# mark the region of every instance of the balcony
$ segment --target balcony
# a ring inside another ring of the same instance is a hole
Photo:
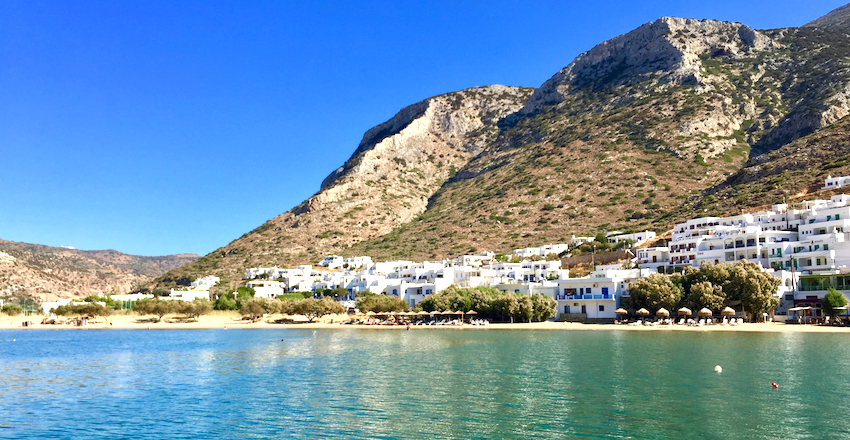
[[[581,294],[569,295],[559,294],[555,296],[555,300],[605,300],[614,299],[612,294]]]

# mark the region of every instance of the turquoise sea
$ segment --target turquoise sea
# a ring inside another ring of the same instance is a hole
[[[426,330],[215,330],[124,330],[0,331],[0,438],[188,438],[376,438],[387,439],[468,438],[509,439],[544,438],[721,439],[850,439],[850,336],[842,334],[651,332],[608,331]]]

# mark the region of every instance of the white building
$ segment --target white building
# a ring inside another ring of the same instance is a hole
[[[255,289],[255,297],[270,299],[275,299],[276,297],[285,293],[284,288],[285,284],[279,281],[269,280],[251,280],[246,283],[246,286]]]
[[[165,300],[173,300],[192,301],[196,299],[210,299],[210,294],[208,290],[196,288],[193,288],[188,290],[179,290],[171,289],[170,293],[169,295],[160,297],[160,299]]]
[[[822,189],[833,189],[846,186],[850,186],[850,176],[833,177],[830,175],[825,179],[825,183]]]
[[[646,230],[646,231],[639,232],[627,234],[624,234],[616,232],[608,233],[610,234],[607,238],[609,242],[617,244],[624,241],[631,240],[635,245],[639,245],[644,242],[651,239],[657,237],[655,232]]]
[[[616,319],[615,311],[619,307],[621,297],[628,294],[629,283],[638,279],[648,276],[652,271],[648,269],[615,269],[608,268],[594,271],[589,277],[560,279],[556,281],[558,289],[555,299],[557,303],[557,320],[564,315],[572,315],[576,317],[582,314],[584,319]]]
[[[202,290],[208,290],[219,282],[221,278],[214,276],[205,276],[197,279],[191,283],[191,287],[198,288]]]
[[[547,244],[537,247],[530,247],[519,249],[514,249],[512,254],[525,258],[533,257],[534,256],[545,257],[552,253],[557,255],[569,249],[570,245],[568,244],[558,243],[560,244]]]

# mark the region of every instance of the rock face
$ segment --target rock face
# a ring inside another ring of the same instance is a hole
[[[239,277],[247,259],[252,264],[282,265],[291,262],[316,262],[324,255],[361,241],[383,235],[412,220],[426,210],[429,198],[451,177],[498,136],[497,122],[503,117],[520,109],[534,89],[494,85],[463,90],[433,97],[404,108],[391,119],[367,131],[351,158],[323,181],[320,191],[296,207],[204,258],[216,266],[232,268],[231,277]]]
[[[320,234],[326,230],[337,230],[340,222],[347,232],[359,228],[358,238],[347,233],[337,243],[349,243],[383,234],[408,221],[425,210],[428,198],[450,177],[498,136],[497,121],[515,111],[523,104],[532,90],[496,85],[465,90],[430,98],[405,108],[390,120],[367,131],[356,151],[344,166],[335,171],[324,180],[321,191],[296,208],[284,223],[290,227],[311,213],[319,213],[327,219],[336,214],[331,222],[323,222],[310,218],[311,229]],[[370,219],[369,226],[364,225],[355,219]],[[374,222],[376,216],[383,221]]]
[[[705,83],[707,77],[702,71],[702,56],[737,58],[751,56],[758,51],[777,48],[778,44],[770,38],[742,24],[716,21],[663,17],[652,23],[647,23],[632,31],[602,43],[582,54],[539,87],[520,112],[521,116],[534,115],[544,107],[560,103],[570,93],[576,89],[602,83],[620,85],[638,82],[651,76],[661,83],[700,85]]]

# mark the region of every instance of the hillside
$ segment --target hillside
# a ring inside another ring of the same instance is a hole
[[[801,28],[755,30],[739,23],[664,17],[603,43],[580,55],[537,89],[481,88],[435,97],[405,109],[393,119],[367,132],[351,159],[327,179],[318,193],[299,206],[194,263],[167,275],[163,279],[208,274],[237,278],[244,267],[316,263],[323,254],[370,255],[376,258],[437,259],[480,250],[507,251],[518,247],[565,241],[573,234],[588,235],[607,230],[664,230],[696,213],[732,210],[744,189],[783,185],[775,175],[761,170],[791,167],[781,160],[792,150],[812,142],[815,151],[829,143],[817,135],[843,137],[844,121],[829,127],[850,113],[850,39],[834,13],[833,18]],[[803,173],[783,186],[791,196],[813,185],[818,177]],[[811,151],[806,162],[817,168],[817,160],[840,160],[834,154]],[[843,171],[843,163],[834,162],[836,174]],[[760,191],[760,203],[773,192]]]
[[[367,131],[349,160],[325,179],[319,192],[299,205],[185,268],[162,277],[160,285],[170,285],[169,281],[185,276],[195,277],[203,273],[214,273],[225,279],[241,279],[245,266],[314,264],[327,254],[337,252],[361,241],[384,235],[415,218],[425,211],[430,197],[450,178],[490,144],[500,132],[496,123],[507,115],[518,110],[532,93],[533,89],[497,85],[469,89],[436,96],[404,108],[389,120]]]
[[[754,31],[740,24],[680,19],[661,19],[598,46],[584,54],[543,84],[521,111],[502,122],[505,129],[490,149],[475,159],[433,198],[428,211],[415,221],[386,236],[356,246],[348,251],[379,257],[438,258],[481,249],[504,251],[528,245],[567,240],[573,234],[587,235],[613,229],[628,231],[649,228],[661,231],[693,214],[688,199],[735,175],[750,157],[761,151],[767,153],[830,124],[847,113],[847,76],[848,39],[845,34],[812,28]]]
[[[156,257],[150,257],[127,255],[113,250],[97,251],[89,251],[0,240],[0,298],[15,296],[34,297],[44,300],[105,294],[120,292],[126,293],[139,286],[164,273],[194,261],[199,256],[192,254],[186,254]]]

